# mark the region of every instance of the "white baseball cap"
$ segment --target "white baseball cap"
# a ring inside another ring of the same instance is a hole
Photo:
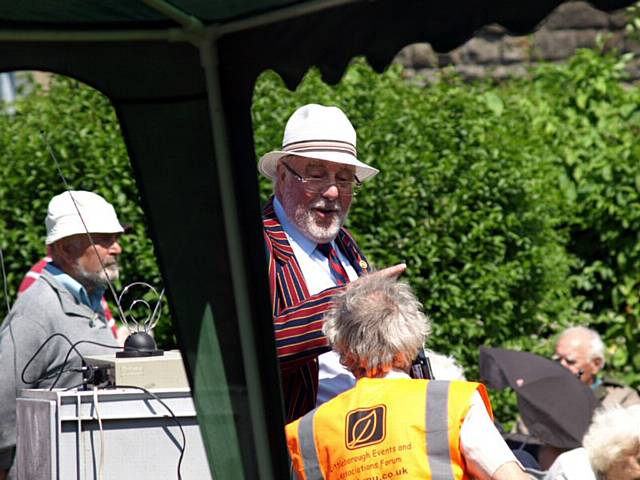
[[[66,191],[53,197],[49,203],[45,222],[47,233],[45,245],[49,245],[62,238],[77,234],[88,233],[121,233],[125,231],[118,219],[114,207],[99,195],[88,191]]]
[[[356,132],[346,115],[338,107],[313,104],[308,104],[296,110],[289,119],[285,128],[282,145],[282,149],[270,152],[261,157],[257,169],[268,178],[272,180],[276,178],[278,161],[285,156],[294,155],[355,166],[357,179],[364,181],[376,175],[379,170],[364,163],[357,159],[356,144]]]

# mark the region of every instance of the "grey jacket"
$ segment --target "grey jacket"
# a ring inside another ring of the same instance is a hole
[[[16,398],[22,388],[49,388],[55,380],[55,376],[70,348],[70,344],[62,337],[53,338],[30,365],[25,374],[26,383],[22,382],[21,375],[25,366],[43,343],[54,333],[63,333],[73,344],[81,339],[118,346],[103,317],[87,306],[76,301],[75,297],[45,270],[37,281],[19,297],[0,329],[0,470],[9,468],[13,461],[16,439]],[[82,382],[82,373],[69,372],[63,374],[56,387],[67,388]],[[105,354],[115,350],[84,343],[77,346],[82,355]],[[81,358],[73,351],[65,368],[81,367]]]
[[[615,405],[621,405],[625,407],[640,403],[640,396],[636,390],[625,385],[609,377],[605,376],[602,381],[594,391],[594,393],[603,407],[608,408]]]

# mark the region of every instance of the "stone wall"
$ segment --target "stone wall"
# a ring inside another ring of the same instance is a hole
[[[465,44],[450,52],[443,54],[437,53],[426,43],[409,45],[400,52],[395,60],[405,66],[407,77],[420,82],[432,81],[441,67],[450,67],[469,80],[486,76],[498,80],[511,76],[525,74],[527,67],[542,61],[561,61],[569,57],[579,48],[590,48],[595,46],[598,34],[607,35],[606,47],[640,53],[640,44],[629,37],[625,30],[627,20],[623,10],[610,14],[595,9],[586,2],[572,1],[561,5],[550,15],[534,33],[524,36],[512,36],[501,25],[490,25],[484,28]],[[629,74],[634,81],[640,79],[640,58],[634,58],[629,65]]]

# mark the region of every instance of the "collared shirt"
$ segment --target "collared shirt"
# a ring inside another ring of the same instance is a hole
[[[589,459],[585,449],[581,447],[563,453],[557,457],[549,469],[544,478],[546,480],[596,480],[596,476],[591,468]]]
[[[310,295],[313,295],[337,285],[331,273],[328,260],[326,256],[316,249],[317,243],[305,236],[287,216],[282,205],[277,198],[274,198],[273,204],[276,215],[281,224],[284,231],[305,279],[306,285]],[[357,279],[358,275],[344,254],[336,245],[334,240],[332,244],[337,253],[341,263],[347,272],[350,281]]]
[[[322,366],[319,370],[319,379],[318,392],[316,400],[316,406],[319,406],[341,393],[351,388],[355,385],[356,380],[352,373],[341,364],[339,355],[335,351],[331,351],[318,356]]]
[[[103,318],[105,317],[105,313],[101,303],[105,288],[97,288],[89,295],[86,289],[80,283],[53,264],[50,261],[44,268],[62,285],[69,291],[78,302],[88,306],[89,307]]]

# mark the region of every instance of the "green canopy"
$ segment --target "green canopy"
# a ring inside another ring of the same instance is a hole
[[[172,22],[162,12],[161,8],[155,8],[160,2],[128,1],[70,0],[25,0],[18,2],[6,2],[0,5],[0,19],[11,29],[10,23],[15,23],[17,28],[24,28],[27,23],[38,28],[64,27],[77,28],[82,25],[93,28],[159,28],[169,26]],[[169,2],[172,7],[196,18],[205,24],[210,24],[228,22],[234,19],[252,17],[259,14],[295,4],[310,3],[291,0],[252,0],[224,1],[179,0]]]
[[[353,55],[364,55],[372,66],[381,71],[404,45],[420,41],[430,42],[437,51],[446,51],[460,45],[484,25],[496,22],[517,34],[529,33],[562,1],[460,0],[437,2],[426,0],[239,0],[235,1],[207,0],[113,0],[0,0],[0,71],[33,69],[46,70],[74,77],[98,89],[111,99],[119,118],[164,279],[179,344],[185,359],[214,478],[288,478],[288,465],[284,438],[282,405],[270,310],[250,110],[253,86],[258,74],[269,68],[277,71],[292,88],[312,65],[318,66],[328,82],[337,82]],[[634,0],[593,0],[594,7],[608,11],[630,5]]]

